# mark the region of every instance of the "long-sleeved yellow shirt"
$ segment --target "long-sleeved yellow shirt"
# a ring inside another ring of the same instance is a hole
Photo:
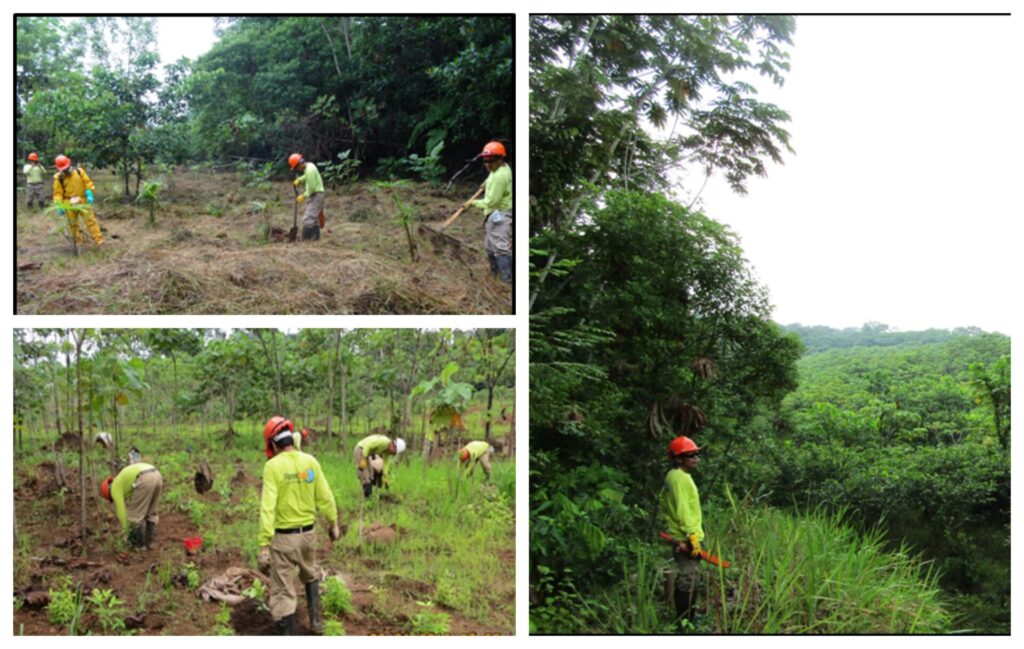
[[[698,541],[703,541],[704,535],[702,524],[702,516],[698,489],[691,476],[681,469],[677,468],[669,471],[666,477],[660,504],[667,528],[668,533],[678,540],[683,540],[688,538],[690,534],[696,534]]]
[[[363,457],[368,458],[374,454],[380,455],[383,460],[383,464],[382,475],[388,476],[388,459],[390,455],[387,451],[391,443],[391,439],[384,435],[377,434],[366,437],[358,442],[357,446],[361,448],[363,453]]]
[[[508,164],[504,163],[491,173],[485,181],[485,193],[482,199],[474,200],[472,205],[483,210],[485,216],[489,215],[496,210],[508,211],[512,209],[513,202],[512,197],[512,173]]]
[[[474,441],[466,444],[463,448],[469,452],[470,458],[472,460],[478,460],[483,454],[487,452],[490,447],[489,443],[485,441]]]
[[[259,542],[260,547],[269,545],[276,529],[291,529],[308,526],[314,523],[318,511],[332,524],[337,521],[337,511],[333,494],[318,462],[313,456],[299,451],[282,451],[266,462],[264,467],[260,517]]]
[[[129,498],[138,475],[143,471],[153,469],[152,465],[146,463],[138,462],[128,466],[121,470],[110,485],[110,494],[115,506],[117,515],[123,531],[127,531],[129,526],[127,518],[126,501]]]

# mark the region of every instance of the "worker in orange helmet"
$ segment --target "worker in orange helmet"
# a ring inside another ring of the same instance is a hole
[[[296,195],[296,202],[300,204],[306,203],[302,224],[302,241],[319,240],[320,236],[320,230],[323,225],[322,218],[325,200],[324,186],[320,173],[314,164],[306,161],[300,153],[294,153],[289,156],[288,161],[290,168],[298,175],[292,183],[296,190],[301,186],[305,185],[305,192]]]
[[[151,549],[155,538],[156,525],[159,521],[158,506],[163,484],[162,476],[155,467],[147,463],[137,461],[122,469],[115,477],[111,476],[105,479],[100,487],[102,496],[108,501],[114,503],[117,516],[123,531],[127,533],[129,543],[134,550]]]
[[[72,164],[71,159],[62,154],[55,157],[55,165],[58,171],[53,178],[53,200],[56,205],[65,202],[81,207],[75,210],[79,214],[67,213],[65,209],[58,207],[57,211],[58,215],[67,216],[70,233],[78,244],[84,243],[84,236],[80,233],[78,225],[78,215],[84,219],[85,226],[96,245],[102,245],[104,240],[91,206],[95,199],[93,182],[82,168]]]
[[[31,209],[34,201],[40,210],[45,207],[43,188],[46,172],[45,168],[39,163],[39,157],[37,152],[30,152],[27,157],[27,162],[24,166],[23,171],[27,181],[26,190],[26,201],[27,207]]]
[[[699,493],[691,474],[699,466],[701,449],[687,436],[679,436],[671,441],[668,448],[668,454],[673,466],[666,476],[661,496],[660,507],[669,533],[673,539],[679,539],[674,548],[677,571],[675,575],[674,598],[677,617],[693,622],[696,614],[696,606],[701,577],[699,556],[704,535]]]
[[[304,586],[311,630],[317,634],[322,632],[319,598],[319,573],[315,560],[316,540],[314,530],[317,513],[323,515],[331,525],[328,531],[330,541],[337,541],[341,536],[334,496],[319,463],[314,457],[295,448],[296,433],[292,422],[280,415],[267,420],[264,430],[264,445],[267,458],[263,473],[258,542],[259,546],[258,563],[261,570],[270,572],[269,603],[271,616],[277,622],[280,635],[295,635],[295,613],[297,602],[294,583],[296,571]]]
[[[495,449],[487,441],[473,441],[468,443],[459,450],[459,458],[460,462],[463,466],[463,477],[471,478],[475,470],[477,463],[481,466],[485,474],[484,481],[489,482],[491,475],[491,466],[490,459]]]
[[[492,141],[485,145],[480,155],[489,174],[485,182],[484,198],[469,202],[472,207],[480,208],[483,212],[485,231],[485,248],[491,272],[505,283],[511,283],[513,276],[513,252],[512,229],[513,224],[512,175],[510,166],[506,162],[506,150],[502,142]]]

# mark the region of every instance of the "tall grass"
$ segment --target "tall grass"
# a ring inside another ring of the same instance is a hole
[[[735,565],[730,569],[710,568],[705,596],[715,632],[726,633],[808,634],[951,633],[951,617],[942,600],[937,574],[904,546],[894,552],[886,551],[880,529],[860,535],[843,523],[844,511],[829,513],[822,509],[794,514],[771,508],[753,508],[729,494],[728,522],[712,552],[728,552]]]
[[[666,574],[673,568],[667,546],[633,543],[619,555],[624,577],[613,589],[587,590],[585,577],[569,574],[558,576],[557,585],[551,588],[551,576],[542,575],[536,587],[545,602],[531,610],[531,623],[541,633],[588,633],[639,634],[678,633],[747,634],[902,634],[954,632],[952,618],[943,601],[936,571],[904,547],[892,552],[885,549],[881,530],[860,535],[844,522],[844,511],[829,513],[823,509],[793,513],[738,501],[727,491],[728,507],[705,518],[711,553],[734,562],[728,570],[703,563],[703,587],[698,606],[707,612],[692,625],[678,623],[666,587]]]

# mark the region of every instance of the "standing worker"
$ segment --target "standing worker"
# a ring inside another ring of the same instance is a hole
[[[700,565],[701,542],[704,538],[699,493],[691,475],[700,462],[700,449],[689,437],[679,436],[670,442],[668,452],[673,466],[666,476],[660,504],[668,532],[677,541],[674,547],[674,556],[677,568],[673,593],[677,617],[694,622],[699,588],[701,582]]]
[[[358,478],[362,487],[364,497],[370,497],[374,484],[379,488],[388,485],[387,457],[402,453],[406,447],[405,441],[399,438],[392,442],[390,438],[385,435],[375,434],[364,438],[357,443],[354,449],[354,458]]]
[[[473,441],[466,444],[460,451],[459,457],[460,461],[464,465],[464,474],[467,478],[472,476],[478,463],[482,466],[485,476],[485,482],[490,480],[491,472],[490,458],[495,449],[487,441]]]
[[[58,171],[54,176],[53,185],[53,201],[68,201],[73,204],[87,203],[90,207],[94,201],[94,184],[84,170],[77,166],[73,166],[70,159],[64,155],[58,155],[55,159],[55,165]],[[86,228],[97,246],[102,245],[104,240],[93,211],[91,207],[80,212],[84,219]],[[78,244],[84,243],[84,238],[78,227],[78,219],[71,214],[67,214],[68,223],[71,234]],[[57,212],[60,216],[65,216],[65,210],[58,208]]]
[[[261,496],[258,563],[262,571],[270,570],[269,602],[271,615],[276,622],[281,635],[294,635],[297,600],[293,582],[296,570],[304,585],[311,630],[317,634],[323,632],[320,613],[318,572],[315,563],[315,542],[314,525],[318,511],[330,521],[329,537],[332,542],[340,538],[337,511],[333,495],[317,460],[312,456],[294,448],[294,423],[277,415],[266,422],[264,431],[265,451],[268,459],[264,466]]]
[[[506,150],[502,143],[493,141],[486,144],[480,155],[489,174],[485,182],[485,192],[483,198],[471,202],[471,206],[482,209],[485,217],[485,248],[492,274],[498,276],[504,283],[511,283],[513,275],[512,238],[513,213],[512,208],[512,174],[509,165],[505,162]]]
[[[45,168],[39,163],[39,157],[37,152],[30,152],[27,157],[27,162],[24,167],[23,170],[27,180],[26,193],[26,202],[28,209],[32,208],[33,200],[35,200],[39,209],[45,208],[44,198],[43,185],[46,172]]]
[[[159,520],[158,506],[163,484],[162,476],[156,468],[149,464],[141,462],[135,462],[121,470],[117,475],[106,478],[101,485],[101,492],[104,498],[113,503],[123,532],[127,532],[128,541],[134,550],[151,549],[155,538],[156,526]]]
[[[325,201],[324,186],[320,173],[314,164],[305,161],[301,154],[294,153],[287,158],[291,169],[301,175],[292,182],[297,189],[300,185],[305,184],[305,192],[296,196],[296,202],[300,204],[305,203],[305,209],[302,224],[302,241],[320,240],[320,229],[323,224],[321,220]]]

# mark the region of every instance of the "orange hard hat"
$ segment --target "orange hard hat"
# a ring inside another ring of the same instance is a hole
[[[62,171],[68,168],[71,164],[71,160],[65,155],[61,154],[55,158],[55,165],[58,170]]]
[[[689,438],[685,436],[679,436],[671,441],[668,448],[668,454],[673,457],[684,454],[700,451],[700,448]]]
[[[272,442],[279,442],[285,436],[281,434],[287,429],[289,438],[294,431],[294,425],[291,421],[280,416],[275,416],[268,420],[264,428],[265,450],[267,458],[272,458],[274,454]]]
[[[101,493],[105,499],[112,502],[112,496],[110,490],[114,478],[112,476],[106,478],[101,485]]]
[[[308,438],[309,434],[309,432],[308,428],[303,428],[301,432],[301,435],[303,439],[304,439]]]
[[[30,154],[29,152],[27,159],[31,161],[38,161],[39,157],[37,153],[35,152],[31,152]]]
[[[482,153],[480,154],[482,158],[506,157],[506,150],[502,143],[495,141],[487,143],[484,147]]]
[[[289,156],[288,161],[290,168],[293,169],[301,162],[303,158],[300,153],[294,153]]]
[[[468,461],[470,457],[470,452],[466,449],[462,449],[460,453],[460,462],[464,463]]]

